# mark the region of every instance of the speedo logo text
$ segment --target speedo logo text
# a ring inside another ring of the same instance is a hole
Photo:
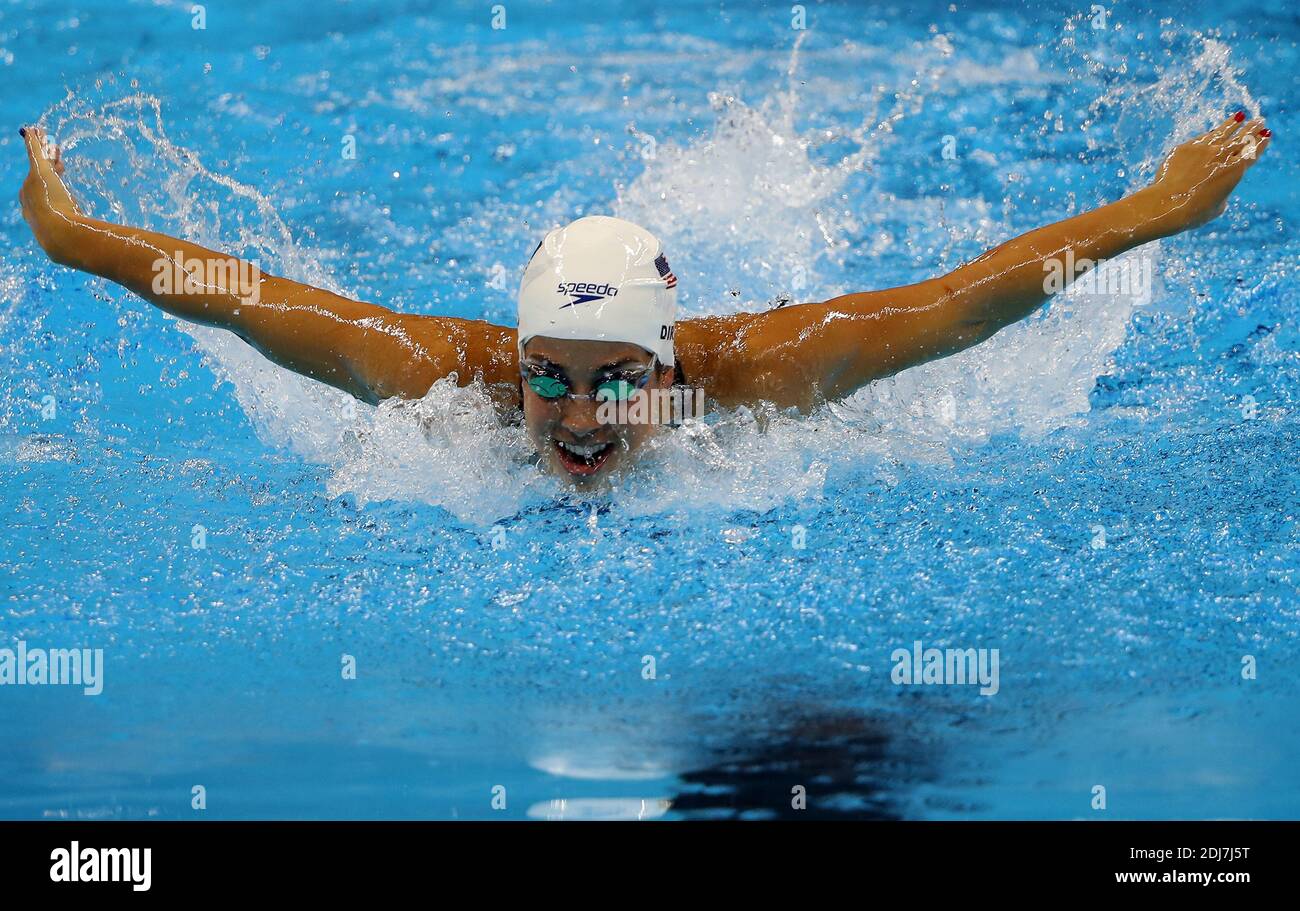
[[[618,293],[618,288],[608,283],[560,282],[557,288],[557,294],[572,296],[571,300],[561,305],[560,309],[597,300],[615,297]]]

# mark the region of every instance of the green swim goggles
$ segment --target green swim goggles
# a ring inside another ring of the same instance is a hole
[[[626,401],[647,385],[658,363],[655,357],[648,366],[632,371],[625,371],[596,385],[594,393],[588,394],[572,394],[568,380],[532,365],[524,365],[522,372],[523,378],[533,392],[545,400],[556,401],[566,396],[574,400]]]

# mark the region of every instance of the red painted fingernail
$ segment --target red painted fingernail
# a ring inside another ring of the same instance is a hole
[[[1269,128],[1264,128],[1259,131],[1259,136],[1266,138],[1272,136],[1272,132]]]
[[[1237,111],[1233,117],[1234,121],[1239,122],[1243,121],[1245,118],[1245,113],[1242,111]]]

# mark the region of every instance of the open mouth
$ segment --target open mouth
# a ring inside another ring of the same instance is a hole
[[[610,443],[590,445],[578,445],[556,440],[554,444],[559,460],[571,474],[585,477],[595,474],[613,452],[614,444]]]

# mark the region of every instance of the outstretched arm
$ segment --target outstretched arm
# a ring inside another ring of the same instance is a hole
[[[1046,267],[1071,257],[1078,264],[1112,258],[1144,243],[1201,225],[1220,214],[1237,183],[1271,141],[1262,120],[1247,121],[1237,114],[1213,130],[1173,150],[1152,185],[1120,201],[1020,236],[938,278],[891,290],[846,295],[827,302],[686,322],[677,329],[678,350],[691,381],[704,384],[723,405],[765,400],[806,409],[824,401],[843,397],[872,381],[970,347],[1033,312],[1059,288],[1048,289]],[[724,349],[724,357],[711,356],[710,351]],[[1065,274],[1064,284],[1078,276]]]
[[[24,128],[30,170],[20,192],[23,213],[40,245],[54,262],[101,276],[123,286],[170,313],[187,320],[232,331],[277,364],[373,403],[388,397],[421,397],[436,380],[455,372],[463,385],[479,376],[507,400],[519,383],[513,330],[478,321],[402,314],[280,277],[261,273],[250,263],[166,235],[89,218],[80,211],[62,180],[61,152],[47,145],[39,128]]]

